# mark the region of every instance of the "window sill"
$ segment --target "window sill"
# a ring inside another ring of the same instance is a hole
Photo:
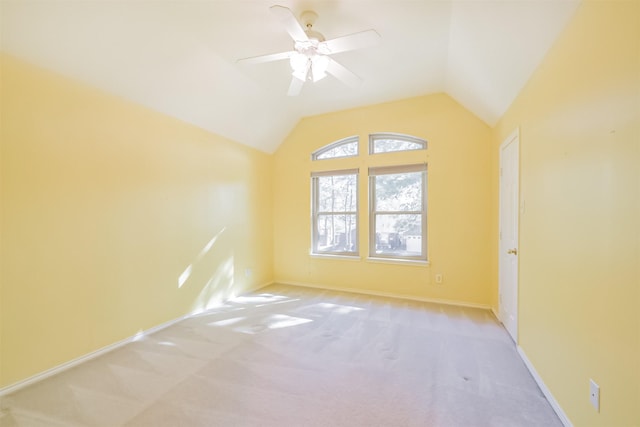
[[[371,263],[386,264],[401,265],[419,267],[426,267],[430,265],[429,260],[417,260],[395,259],[390,258],[368,257],[367,256],[366,261]],[[362,261],[362,257],[358,255],[345,255],[327,254],[309,253],[310,257],[314,259],[337,260],[356,262]]]
[[[422,267],[426,267],[430,264],[428,260],[414,260],[398,259],[388,258],[368,257],[366,260],[367,262],[385,264],[405,265],[410,266]]]
[[[310,253],[310,257],[312,258],[319,259],[332,259],[350,261],[361,261],[361,257],[358,255],[344,255],[328,254]]]

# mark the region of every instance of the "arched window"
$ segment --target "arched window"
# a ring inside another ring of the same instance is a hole
[[[336,158],[358,156],[358,144],[359,140],[358,136],[352,136],[334,142],[319,149],[312,153],[312,160],[319,160]]]
[[[369,136],[369,153],[372,154],[384,153],[400,151],[419,150],[427,148],[427,141],[413,136],[393,133],[376,133]]]

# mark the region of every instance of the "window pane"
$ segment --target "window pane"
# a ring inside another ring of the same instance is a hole
[[[407,135],[389,134],[382,133],[380,134],[374,134],[370,135],[370,153],[374,154],[400,151],[427,149],[427,142],[423,139]]]
[[[421,144],[415,142],[399,140],[389,139],[384,139],[380,140],[375,140],[373,149],[374,153],[380,153],[398,151],[416,150],[424,148]]]
[[[317,177],[318,183],[318,205],[317,212],[352,212],[356,211],[357,195],[356,187],[357,175],[353,174],[351,175],[341,175]]]
[[[370,256],[374,257],[422,260],[426,260],[426,237],[424,227],[426,216],[426,165],[417,165],[410,165],[369,168],[371,191],[370,241]]]
[[[375,211],[421,211],[423,202],[422,191],[422,172],[409,172],[407,173],[379,175],[375,176]]]
[[[317,220],[317,234],[316,251],[321,252],[357,252],[357,227],[355,214],[319,214]]]
[[[318,150],[312,154],[312,159],[315,160],[354,156],[358,156],[358,137],[351,137],[330,144]]]
[[[313,252],[327,254],[358,254],[357,239],[357,188],[358,174],[354,169],[341,171],[316,173],[313,177],[313,215],[315,226],[313,232]]]
[[[375,218],[375,253],[380,254],[396,256],[422,256],[422,214],[377,214]]]

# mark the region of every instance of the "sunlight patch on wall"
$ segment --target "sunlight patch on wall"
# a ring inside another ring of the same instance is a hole
[[[230,255],[225,261],[221,262],[215,272],[207,282],[198,296],[191,311],[192,315],[214,308],[221,306],[229,296],[228,292],[234,286],[234,256]]]
[[[203,248],[197,256],[195,260],[189,265],[186,268],[180,275],[178,279],[178,288],[181,288],[191,275],[193,270],[193,266],[200,262],[204,257],[211,249],[214,245],[220,236],[226,229],[224,226]]]
[[[181,275],[179,276],[178,281],[178,288],[181,288],[182,286],[190,276],[192,271],[192,265],[189,265]]]

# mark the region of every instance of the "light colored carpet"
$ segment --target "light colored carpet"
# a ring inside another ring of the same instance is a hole
[[[82,365],[3,398],[0,426],[156,426],[352,426],[546,426],[562,425],[520,359],[509,336],[489,311],[278,285],[274,285],[194,317]]]

